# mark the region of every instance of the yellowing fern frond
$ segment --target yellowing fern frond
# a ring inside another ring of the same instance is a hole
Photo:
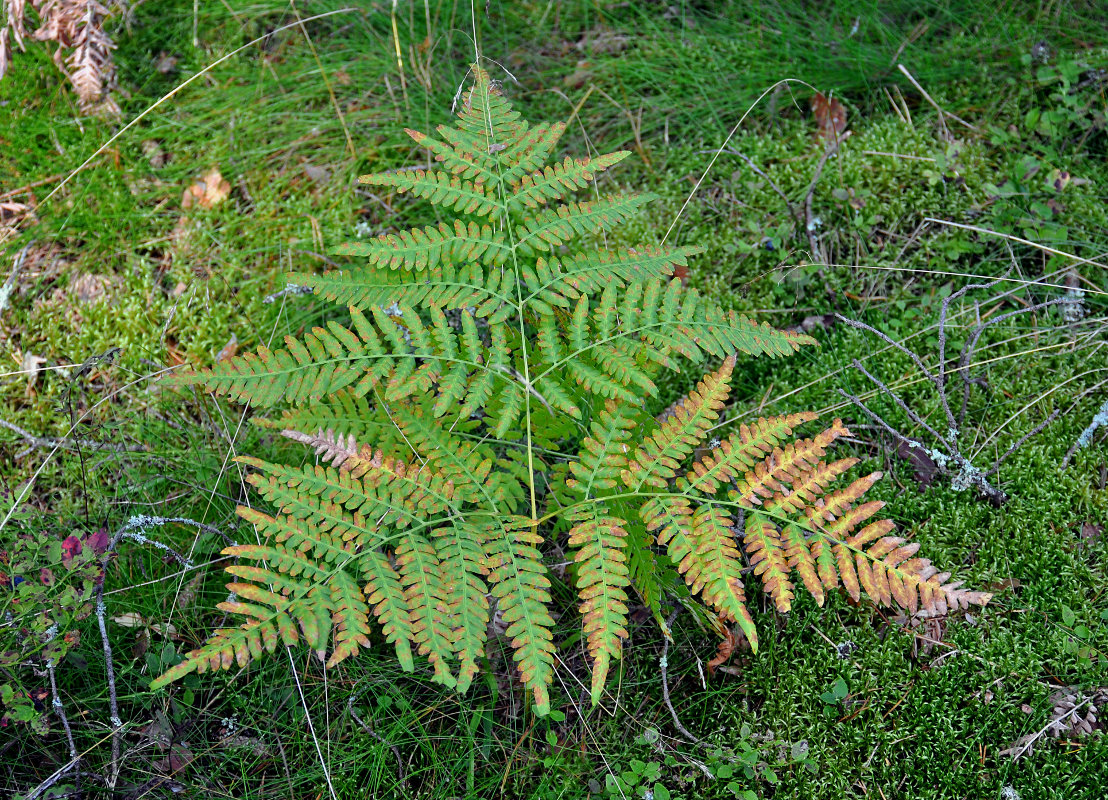
[[[668,480],[673,478],[682,461],[687,458],[704,438],[708,429],[718,418],[729,391],[729,380],[735,361],[729,358],[717,372],[705,377],[688,397],[673,406],[669,415],[653,433],[642,442],[631,457],[628,468],[620,474],[626,486],[638,489],[647,484],[664,489]]]
[[[576,548],[575,561],[578,565],[577,589],[582,601],[580,607],[590,655],[593,660],[591,692],[594,703],[599,701],[611,663],[620,657],[623,639],[627,637],[628,598],[625,590],[629,583],[629,572],[626,561],[626,522],[618,517],[596,516],[575,523],[569,534],[569,545]]]
[[[591,695],[597,703],[627,638],[631,605],[640,600],[660,623],[667,600],[701,605],[713,626],[734,625],[757,649],[758,638],[747,595],[759,583],[780,611],[788,612],[803,587],[820,605],[840,585],[852,596],[931,615],[989,600],[939,572],[863,498],[876,476],[847,481],[855,459],[827,460],[827,448],[849,432],[839,420],[809,438],[795,438],[794,429],[816,418],[803,412],[735,425],[714,442],[740,356],[785,356],[815,341],[804,334],[780,331],[720,307],[673,277],[700,248],[640,245],[605,250],[590,243],[623,227],[651,197],[601,191],[602,174],[629,155],[624,152],[548,164],[565,126],[524,122],[496,81],[476,66],[454,123],[410,136],[434,156],[436,166],[365,176],[363,182],[427,201],[436,211],[434,223],[337,246],[331,252],[359,260],[323,274],[296,274],[291,280],[342,306],[350,318],[287,337],[279,350],[261,349],[171,380],[259,407],[288,406],[278,419],[259,423],[304,446],[307,463],[286,465],[243,456],[250,484],[273,513],[239,508],[258,539],[228,548],[231,597],[219,608],[242,619],[240,626],[222,628],[153,683],[156,688],[191,672],[243,666],[278,647],[305,643],[332,669],[378,641],[390,646],[403,669],[464,693],[478,673],[490,627],[504,629],[521,681],[540,715],[552,709],[556,652],[551,579],[543,555],[570,551],[583,639],[592,666]],[[664,371],[709,358],[723,363],[658,420],[651,415]]]
[[[754,623],[746,604],[745,588],[741,578],[743,567],[739,551],[736,546],[730,517],[722,509],[707,503],[695,513],[686,497],[653,497],[642,507],[640,514],[647,530],[656,534],[658,544],[664,546],[694,595],[699,593],[703,600],[725,620],[737,623],[748,639],[753,650],[757,651],[758,639]]]

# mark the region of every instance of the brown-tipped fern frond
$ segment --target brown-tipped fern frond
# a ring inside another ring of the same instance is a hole
[[[285,339],[284,348],[259,350],[170,379],[260,407],[285,406],[278,419],[258,423],[303,446],[310,463],[289,466],[243,456],[256,492],[274,511],[238,510],[257,535],[253,542],[229,547],[232,598],[219,607],[244,621],[221,630],[153,683],[156,688],[191,672],[246,665],[264,652],[305,642],[332,668],[378,640],[390,645],[404,671],[425,659],[431,680],[464,692],[478,672],[490,627],[504,630],[520,675],[540,714],[549,711],[556,659],[552,582],[543,557],[560,536],[572,554],[568,577],[577,589],[584,645],[593,664],[592,697],[597,702],[629,631],[629,607],[640,599],[660,622],[667,594],[687,603],[697,596],[718,622],[735,624],[756,647],[757,636],[742,576],[750,569],[781,611],[789,610],[801,585],[820,603],[839,584],[852,596],[934,613],[988,599],[949,582],[883,521],[871,521],[882,504],[860,501],[873,476],[834,488],[855,460],[824,461],[826,447],[847,432],[840,422],[808,439],[793,439],[793,429],[815,417],[797,413],[741,425],[704,452],[725,405],[738,355],[784,356],[814,341],[719,308],[673,277],[700,249],[674,246],[596,247],[601,234],[617,231],[651,198],[594,191],[588,201],[573,198],[629,153],[551,160],[565,126],[524,122],[486,71],[476,67],[454,125],[409,135],[435,158],[435,166],[365,176],[368,185],[432,203],[443,221],[338,246],[331,252],[360,259],[350,267],[291,278],[340,306],[349,317]],[[659,421],[650,414],[663,371],[708,358],[723,363]]]

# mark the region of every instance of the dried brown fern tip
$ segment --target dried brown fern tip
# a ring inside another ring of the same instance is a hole
[[[0,80],[10,68],[14,49],[25,50],[25,39],[29,36],[36,41],[57,43],[53,58],[57,67],[69,80],[77,96],[80,109],[86,113],[118,115],[120,110],[110,93],[115,84],[116,70],[112,55],[115,45],[104,29],[104,23],[118,4],[109,1],[106,5],[96,0],[29,0],[29,5],[37,14],[40,26],[30,35],[26,29],[28,0],[5,0],[6,24],[0,30]]]

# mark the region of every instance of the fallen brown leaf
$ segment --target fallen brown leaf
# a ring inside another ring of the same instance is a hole
[[[70,286],[70,291],[80,303],[95,303],[105,299],[107,295],[107,291],[111,284],[111,280],[105,276],[86,274],[76,278]]]
[[[182,197],[182,208],[187,209],[195,205],[205,209],[209,209],[222,202],[229,196],[231,189],[230,183],[223,178],[218,168],[214,167],[198,180],[187,188]]]
[[[303,163],[303,169],[305,174],[314,184],[321,185],[326,184],[330,179],[331,175],[331,171],[326,168],[313,165],[309,163]]]
[[[1093,523],[1089,521],[1085,521],[1081,524],[1080,535],[1081,539],[1079,543],[1079,548],[1083,549],[1087,546],[1094,546],[1099,540],[1104,530],[1102,526]]]
[[[717,668],[730,659],[740,640],[740,635],[728,630],[724,639],[719,643],[716,654],[708,663],[709,676],[713,676]]]
[[[576,70],[572,73],[564,77],[563,83],[566,87],[573,88],[580,88],[590,81],[592,74],[589,61],[578,61]]]
[[[27,205],[22,203],[11,201],[0,202],[0,222],[4,223],[8,223],[31,212],[31,208]]]
[[[238,346],[237,336],[233,333],[231,338],[215,357],[215,362],[218,363],[229,360],[237,354]]]
[[[817,137],[826,141],[836,141],[841,138],[846,128],[846,109],[839,100],[833,97],[829,98],[818,91],[812,98],[811,105],[818,126]]]
[[[46,364],[47,360],[45,357],[37,356],[29,352],[23,354],[21,362],[21,369],[28,375],[28,390],[29,392],[37,381],[37,378],[42,366]]]
[[[176,603],[176,607],[181,610],[186,610],[192,606],[196,600],[196,596],[205,573],[201,570],[187,583],[183,587],[177,597]]]
[[[1,201],[0,206],[0,242],[17,233],[21,224],[25,221],[34,222],[35,218],[32,208],[26,204],[10,201]]]
[[[144,155],[154,169],[162,169],[170,158],[168,156],[158,141],[152,139],[148,139],[141,142],[141,148]]]
[[[162,74],[168,74],[176,70],[179,59],[178,57],[164,51],[161,51],[155,61],[155,69]]]
[[[939,468],[936,462],[926,453],[922,447],[912,447],[903,441],[898,444],[897,455],[902,459],[907,461],[912,465],[914,472],[914,477],[921,491],[930,487],[938,473]]]
[[[163,774],[175,774],[186,768],[195,758],[195,757],[189,748],[183,744],[173,744],[170,749],[170,753],[165,757],[154,761],[152,765],[153,769]]]

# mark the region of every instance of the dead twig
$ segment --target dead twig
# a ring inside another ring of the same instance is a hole
[[[1001,755],[1010,755],[1014,761],[1030,751],[1034,744],[1052,729],[1060,726],[1065,721],[1073,717],[1081,709],[1092,702],[1095,697],[1090,697],[1074,707],[1059,717],[1053,718],[1041,729],[1024,737],[1011,747],[1001,751]]]
[[[948,382],[950,371],[947,354],[950,303],[964,298],[969,291],[989,289],[1004,280],[1003,276],[989,283],[966,285],[942,301],[939,319],[939,358],[936,367],[928,367],[918,354],[868,324],[835,315],[845,325],[873,335],[910,359],[922,376],[934,386],[946,421],[946,432],[939,431],[913,409],[890,387],[864,367],[859,359],[853,359],[853,366],[882,393],[887,394],[912,423],[926,432],[935,444],[930,448],[901,432],[866,406],[863,399],[840,388],[839,393],[880,427],[909,448],[918,450],[920,457],[930,461],[940,473],[951,476],[954,490],[973,488],[996,507],[1007,501],[1007,495],[989,482],[989,478],[998,472],[1001,465],[1031,437],[1038,434],[1062,414],[1061,409],[1055,411],[1012,445],[986,469],[979,468],[960,450],[959,435],[964,425],[972,386],[983,382],[983,378],[969,374],[969,367],[984,331],[988,328],[1013,317],[1080,301],[1072,297],[1063,297],[1028,305],[977,323],[971,330],[958,356],[953,370],[961,379],[961,401],[958,415],[951,408]]]
[[[53,449],[57,448],[75,451],[82,447],[97,450],[106,450],[117,453],[130,452],[147,452],[148,448],[144,445],[116,445],[93,440],[62,438],[39,437],[12,423],[0,418],[0,427],[10,430],[23,438],[32,448],[47,449]]]
[[[49,678],[53,709],[61,721],[66,735],[70,759],[63,767],[56,771],[25,797],[31,800],[41,796],[64,776],[71,771],[79,767],[81,757],[77,751],[70,724],[57,688],[54,660],[50,658],[45,665]],[[51,628],[52,633],[47,641],[52,640],[57,633],[56,628]]]
[[[213,526],[186,518],[176,517],[158,517],[143,515],[134,515],[111,538],[101,557],[101,578],[97,583],[95,595],[95,610],[105,659],[108,688],[112,746],[110,768],[107,784],[110,789],[114,789],[119,779],[121,739],[124,723],[120,717],[113,657],[106,624],[106,608],[103,597],[109,562],[123,540],[128,539],[140,544],[149,544],[161,550],[176,560],[185,568],[192,567],[191,562],[173,548],[163,543],[149,538],[145,533],[149,529],[175,523],[198,527],[203,530],[215,533],[230,541],[221,531]]]
[[[1060,256],[1078,263],[1086,264],[1103,269],[1108,268],[1108,264],[1084,258],[1037,242],[985,228],[951,221],[925,217],[922,222],[940,224],[946,226],[994,236],[1012,242],[1020,243],[1050,254]]]
[[[0,194],[0,201],[8,200],[12,198],[20,195],[29,193],[32,189],[53,183],[65,177],[65,173],[58,173],[58,174],[29,183],[15,189],[9,190]]]
[[[815,232],[817,225],[813,212],[813,205],[814,193],[820,179],[825,166],[831,155],[838,151],[840,143],[850,136],[850,131],[846,131],[840,138],[829,141],[817,165],[805,194],[804,205],[804,229],[807,235],[811,258],[814,263],[822,264],[823,260],[819,250]]]
[[[1079,449],[1086,447],[1092,443],[1092,439],[1097,430],[1102,427],[1108,427],[1108,399],[1105,402],[1094,416],[1089,424],[1083,431],[1078,438],[1067,452],[1061,464],[1063,468],[1067,467],[1069,462]],[[1103,478],[1101,482],[1103,484]]]
[[[666,633],[664,637],[662,654],[659,660],[663,691],[663,699],[670,713],[676,728],[689,742],[699,745],[703,745],[702,741],[688,730],[681,722],[672,704],[668,680],[668,653],[670,642],[669,630],[680,613],[681,608],[679,604],[666,620]]]
[[[49,776],[30,792],[24,795],[24,800],[37,800],[41,797],[60,780],[78,766],[80,760],[79,757],[72,757],[69,761]]]
[[[717,150],[701,151],[701,154],[712,153],[725,153],[736,156],[745,162],[753,172],[766,181],[769,186],[784,202],[789,212],[799,227],[804,227],[804,218],[800,210],[788,197],[778,184],[771,179],[754,161],[744,154],[731,148],[721,148]]]
[[[676,728],[690,743],[702,748],[708,748],[707,744],[690,732],[681,722],[672,704],[668,680],[668,653],[670,642],[669,632],[681,609],[679,604],[671,613],[667,620],[662,652],[659,662],[663,691],[664,702],[670,713]],[[705,765],[693,759],[689,759],[691,763],[697,766],[707,777],[712,778],[712,773]]]
[[[10,301],[11,296],[14,290],[27,253],[31,246],[31,242],[24,246],[16,257],[14,262],[12,271],[0,289],[0,315],[5,311]]]
[[[405,789],[409,788],[402,756],[398,746],[387,740],[370,726],[364,720],[353,708],[353,704],[360,697],[361,691],[352,693],[347,703],[347,710],[363,731],[392,751],[396,759],[399,781]]]
[[[813,213],[813,205],[814,193],[829,158],[838,151],[840,143],[851,135],[847,130],[842,136],[829,141],[819,161],[804,195],[801,208],[792,202],[780,186],[750,158],[737,150],[727,147],[701,152],[710,153],[717,156],[724,153],[736,156],[749,166],[753,172],[766,181],[772,190],[780,197],[799,228],[805,235],[813,263],[824,263],[819,251],[815,230],[818,226]]]

